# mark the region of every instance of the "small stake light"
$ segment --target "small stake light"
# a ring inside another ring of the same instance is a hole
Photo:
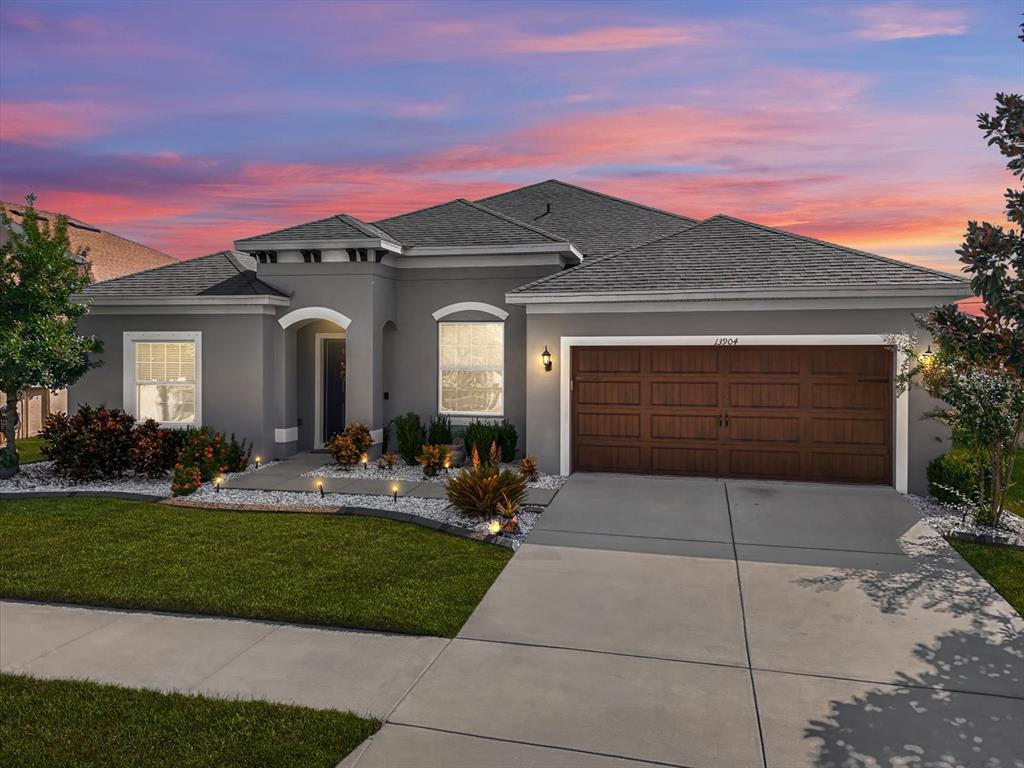
[[[449,470],[451,463],[450,458],[446,457],[443,464],[445,473],[447,474]]]
[[[393,483],[391,487],[393,503],[397,503],[397,498],[399,487],[397,483]]]
[[[368,464],[369,458],[368,454],[364,452],[360,457],[360,461],[362,465],[364,470],[368,470]]]
[[[501,524],[499,520],[495,519],[490,522],[488,526],[488,530],[491,535],[498,535],[501,530]]]
[[[325,494],[324,489],[324,483],[322,478],[318,478],[316,481],[316,486],[319,491],[321,497],[323,498]]]
[[[255,469],[259,469],[261,461],[261,457],[257,455],[255,458]]]
[[[221,486],[224,481],[223,476],[218,476],[215,480],[215,488],[217,493],[220,493]]]
[[[552,369],[552,357],[546,345],[541,356],[545,372],[550,372]]]

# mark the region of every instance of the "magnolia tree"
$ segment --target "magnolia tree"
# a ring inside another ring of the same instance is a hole
[[[1024,99],[1021,95],[999,93],[994,114],[978,114],[978,124],[990,146],[996,146],[1005,157],[1017,187],[1006,190],[1006,211],[1011,227],[1007,228],[986,222],[969,221],[964,242],[957,252],[971,281],[972,292],[982,301],[982,316],[967,315],[952,305],[937,308],[917,320],[940,348],[934,356],[916,356],[906,379],[918,376],[927,392],[947,404],[933,415],[952,426],[955,435],[978,460],[979,515],[981,522],[998,526],[1024,431],[1024,247],[1019,228],[1024,220],[1024,191],[1020,183],[1024,173]]]
[[[6,404],[0,414],[6,445],[0,451],[0,470],[18,470],[16,439],[19,422],[18,404],[24,389],[31,386],[45,386],[51,389],[59,389],[74,383],[92,366],[89,355],[102,349],[96,337],[80,335],[76,329],[77,320],[87,311],[85,307],[72,301],[72,297],[89,283],[77,261],[84,261],[87,251],[73,252],[68,238],[66,217],[59,216],[50,224],[42,223],[34,207],[34,197],[29,196],[22,221],[16,224],[0,206],[0,220],[9,237],[0,250],[0,390],[6,394]]]

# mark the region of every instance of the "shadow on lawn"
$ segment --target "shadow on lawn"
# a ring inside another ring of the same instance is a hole
[[[848,700],[830,702],[829,712],[822,719],[809,721],[803,737],[819,741],[815,765],[824,767],[881,766],[913,766],[917,768],[949,768],[956,766],[994,768],[1024,768],[1024,699],[953,692],[978,688],[982,681],[998,677],[1015,681],[1018,689],[1024,692],[1024,643],[1019,635],[1014,642],[996,643],[973,631],[955,631],[938,637],[934,643],[917,645],[914,654],[931,668],[917,675],[899,675],[899,685],[907,687],[880,686]]]

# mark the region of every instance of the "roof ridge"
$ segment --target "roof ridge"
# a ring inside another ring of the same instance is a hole
[[[377,225],[381,222],[391,221],[438,208],[456,202],[462,198],[457,198],[448,200],[432,205],[410,211],[374,221],[373,224]]]
[[[766,231],[810,242],[830,248],[871,258],[883,262],[900,266],[962,282],[970,282],[965,278],[946,272],[925,267],[909,262],[891,258],[821,239],[743,219],[723,213],[719,213],[699,223],[705,223],[715,219],[725,219]]]
[[[350,214],[344,213],[337,213],[334,217],[353,227],[366,236],[372,238],[379,238],[379,236],[371,230],[374,225]]]
[[[281,290],[259,278],[257,270],[253,269],[243,269],[239,261],[239,256],[246,256],[246,258],[253,258],[246,253],[233,250],[221,252],[238,273],[247,283],[254,294],[258,293],[255,288],[255,284],[258,283],[263,286],[280,294],[285,295]]]
[[[569,242],[566,238],[558,236],[544,229],[520,220],[473,201],[463,198],[458,198],[457,200],[479,210],[506,221],[545,236],[555,242]]]
[[[171,257],[171,262],[135,272],[130,273],[105,280],[91,283],[89,287],[108,284],[117,281],[135,277],[178,265],[211,258],[226,253],[226,251],[220,251],[188,259],[179,259]]]
[[[549,183],[553,183],[609,200],[629,205],[638,208],[654,212],[695,223],[701,220],[655,207],[646,205],[632,200],[618,197],[602,192],[563,181],[553,178],[513,189],[481,199],[488,200],[517,192],[523,190]]]
[[[330,215],[306,222],[303,222],[256,235],[238,239],[241,241],[255,239],[277,234],[306,225],[324,222],[337,218],[340,214],[330,214]]]

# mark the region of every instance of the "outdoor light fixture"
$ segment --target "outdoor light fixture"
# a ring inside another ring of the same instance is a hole
[[[255,468],[259,470],[261,460],[261,456],[256,456],[255,459]]]
[[[397,496],[399,488],[398,483],[393,483],[391,487],[393,503],[397,503]]]
[[[451,465],[450,457],[446,457],[443,465],[446,475]]]
[[[224,480],[223,476],[218,476],[215,480],[215,484],[216,492],[219,493],[221,488],[221,486]]]
[[[934,363],[935,355],[932,349],[931,344],[929,344],[925,352],[921,356],[921,362],[923,366],[927,368],[932,366]]]
[[[360,460],[363,466],[364,470],[368,469],[368,462],[369,458],[367,453],[363,452],[361,455]]]
[[[488,528],[490,535],[498,535],[501,530],[501,524],[499,520],[495,519],[489,522]]]
[[[545,372],[550,372],[552,369],[552,357],[546,345],[541,356],[543,363]]]
[[[324,497],[324,484],[322,479],[318,478],[316,481],[316,486],[322,498]]]

